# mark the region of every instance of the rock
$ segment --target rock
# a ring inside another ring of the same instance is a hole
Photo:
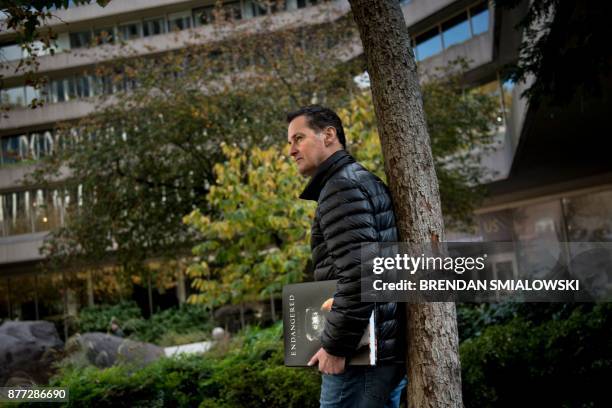
[[[60,338],[55,327],[52,323],[44,321],[6,321],[0,327],[0,386],[30,383],[45,384],[48,380],[52,373],[51,365],[58,357],[63,347],[63,343]]]
[[[215,310],[214,315],[214,319],[227,329],[230,332],[236,332],[241,329],[241,318],[240,305],[224,305]],[[262,303],[254,302],[248,302],[243,304],[243,311],[244,319],[246,324],[252,324],[258,322],[262,317],[265,307]]]
[[[66,347],[70,357],[68,358],[76,359],[85,357],[88,362],[98,367],[103,368],[109,367],[117,363],[130,363],[140,367],[152,362],[164,355],[164,349],[149,343],[135,341],[104,333],[97,332],[93,332],[74,336],[70,338]]]
[[[220,327],[215,327],[212,331],[212,338],[215,340],[221,340],[225,337],[226,333],[224,329]]]

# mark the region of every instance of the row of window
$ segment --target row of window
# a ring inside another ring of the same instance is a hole
[[[67,210],[71,203],[82,205],[82,188],[80,187],[74,191],[63,189],[46,190],[40,189],[27,191],[12,192],[0,194],[0,236],[6,236],[47,231],[51,229],[64,225],[67,215]]]
[[[480,3],[465,10],[451,18],[442,22],[422,33],[413,37],[413,49],[417,61],[421,61],[439,53],[452,46],[466,41],[474,36],[481,34],[489,30],[489,11],[487,1]]]
[[[117,38],[124,41],[153,36],[205,25],[212,23],[217,19],[227,20],[237,20],[250,18],[286,10],[293,10],[317,4],[320,0],[244,0],[225,2],[219,10],[212,5],[142,20],[128,22],[113,26],[95,27],[89,30],[59,35],[57,42],[57,51],[62,50],[76,49],[108,43],[114,43]],[[17,60],[23,57],[23,51],[17,43],[0,46],[0,60],[5,61]]]
[[[55,132],[48,130],[47,131],[37,132],[2,138],[0,142],[0,166],[28,161],[38,160],[43,157],[51,154],[55,152],[57,148],[61,149],[63,141]]]

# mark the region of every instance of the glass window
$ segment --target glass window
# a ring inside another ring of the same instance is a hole
[[[176,13],[176,14],[168,16],[168,21],[169,31],[182,30],[187,29],[191,27],[191,13],[188,14],[184,13]]]
[[[70,77],[72,78],[63,79],[64,83],[64,85],[66,92],[66,99],[69,100],[77,99],[78,97],[76,83],[75,78]]]
[[[214,10],[214,6],[201,7],[203,8],[194,9],[194,21],[196,27],[205,25],[210,24],[214,21],[214,16],[213,12]]]
[[[80,76],[76,78],[76,92],[78,96],[78,97],[83,98],[92,96],[91,91],[91,89],[88,76]]]
[[[26,104],[28,105],[35,99],[40,100],[41,98],[41,94],[40,90],[35,88],[31,86],[26,86],[25,89],[26,100]]]
[[[576,197],[566,198],[563,201],[569,241],[577,242],[581,241],[586,242],[612,242],[612,191],[605,191]]]
[[[242,18],[241,7],[240,2],[228,2],[230,3],[226,3],[223,7],[225,11],[225,16],[226,20],[238,20]]]
[[[141,36],[141,25],[138,21],[138,23],[130,23],[119,26],[119,35],[122,40],[126,41],[142,37]]]
[[[268,13],[268,5],[265,1],[255,0],[251,0],[250,3],[251,8],[252,16],[256,16],[265,15]]]
[[[514,230],[517,241],[518,259],[523,276],[529,276],[540,279],[545,277],[557,270],[559,266],[559,261],[564,259],[564,248],[560,242],[566,241],[563,226],[561,204],[559,200],[520,207],[514,210],[513,217]]]
[[[94,30],[94,41],[96,45],[105,44],[114,42],[114,32],[113,27],[105,27],[107,28],[102,28]]]
[[[19,60],[22,56],[22,50],[19,44],[8,44],[0,46],[0,61],[6,61]]]
[[[438,27],[436,27],[416,37],[415,41],[416,43],[417,56],[417,60],[420,61],[441,52],[442,48],[441,35],[440,35]]]
[[[64,85],[64,80],[53,80],[52,83],[51,89],[52,95],[52,101],[55,102],[63,102],[67,100],[66,91]]]
[[[92,36],[91,31],[85,31],[83,32],[70,33],[69,37],[70,39],[70,46],[72,49],[79,48],[87,47],[91,44]]]
[[[15,87],[2,90],[1,99],[3,104],[7,104],[11,106],[25,106],[25,90],[23,86],[18,86],[20,87]]]
[[[486,2],[484,2],[470,9],[471,20],[472,30],[473,35],[477,35],[488,31],[489,19],[489,12],[488,7]]]
[[[145,37],[162,34],[166,32],[166,28],[165,19],[162,17],[143,21],[143,34]]]
[[[447,48],[451,46],[465,41],[470,38],[470,28],[469,28],[467,12],[464,12],[448,20],[442,24],[444,47]]]
[[[21,157],[19,153],[19,136],[15,136],[2,139],[2,160],[3,164],[11,164],[16,162],[21,161]]]

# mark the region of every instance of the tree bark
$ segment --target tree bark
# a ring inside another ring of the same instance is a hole
[[[366,59],[385,165],[385,169],[393,201],[399,235],[402,241],[412,243],[425,243],[444,241],[444,229],[438,185],[425,118],[415,62],[407,28],[401,9],[397,1],[349,0],[360,35]],[[458,339],[455,304],[447,302],[407,304],[407,345],[408,405],[412,407],[462,407],[461,373],[458,351]]]

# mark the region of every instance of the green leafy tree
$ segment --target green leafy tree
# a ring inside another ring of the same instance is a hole
[[[327,24],[298,28],[286,27],[272,33],[266,31],[265,19],[259,32],[234,26],[232,22],[220,21],[214,25],[216,38],[227,38],[221,42],[205,42],[196,36],[181,50],[141,57],[126,44],[109,55],[110,62],[94,67],[101,89],[115,91],[97,101],[96,112],[81,120],[63,125],[58,129],[58,150],[39,164],[28,180],[36,185],[51,188],[60,184],[75,195],[82,190],[80,206],[73,197],[67,224],[53,232],[46,241],[44,252],[51,268],[58,269],[70,265],[107,262],[121,265],[127,275],[139,274],[149,282],[157,279],[146,265],[148,259],[162,257],[173,259],[187,254],[197,240],[197,233],[182,223],[182,217],[198,207],[206,214],[212,210],[204,198],[214,183],[213,166],[224,159],[222,143],[236,143],[244,149],[255,145],[264,148],[285,137],[284,115],[288,110],[316,101],[334,106],[347,99],[356,87],[353,81],[354,63],[336,52],[353,30],[345,17],[329,28]]]
[[[274,147],[263,150],[255,147],[247,153],[234,146],[223,145],[226,161],[215,165],[216,185],[212,187],[207,198],[213,215],[204,215],[197,209],[184,218],[186,223],[198,229],[204,240],[192,250],[201,259],[189,268],[190,275],[194,278],[193,285],[200,293],[193,295],[190,300],[196,303],[203,303],[213,307],[229,303],[240,303],[279,293],[284,284],[301,281],[310,254],[309,243],[310,224],[314,210],[312,203],[296,198],[305,184],[288,158],[287,152]]]
[[[544,100],[557,105],[567,104],[576,95],[582,98],[595,97],[605,97],[609,82],[612,52],[608,44],[612,31],[608,19],[612,11],[611,2],[592,2],[581,0],[543,0],[523,3],[519,0],[495,0],[495,6],[507,9],[524,8],[525,12],[520,22],[515,28],[523,32],[517,61],[507,67],[507,76],[516,82],[534,78],[533,82],[525,93],[532,103]]]
[[[443,213],[446,225],[460,229],[471,228],[473,210],[486,194],[480,182],[491,175],[481,165],[481,158],[495,147],[493,137],[496,130],[495,122],[499,112],[498,98],[494,95],[486,93],[479,89],[467,90],[461,85],[462,61],[457,61],[440,70],[426,80],[422,85],[423,101],[436,171],[440,187]],[[367,92],[357,96],[351,101],[350,108],[341,111],[343,121],[347,128],[349,147],[359,161],[382,178],[386,179],[375,115],[372,106],[371,94]]]
[[[198,209],[185,218],[186,222],[199,230],[204,241],[192,250],[201,259],[189,268],[199,294],[193,295],[190,301],[205,303],[211,307],[257,299],[266,294],[279,293],[283,284],[300,280],[309,256],[308,235],[312,219],[311,206],[297,197],[307,181],[298,175],[294,164],[275,147],[264,151],[256,148],[248,151],[234,147],[224,146],[226,161],[215,166],[216,181],[207,198],[207,204],[212,211],[204,216]],[[437,173],[440,179],[443,208],[448,219],[457,225],[469,222],[471,211],[483,194],[476,181],[484,174],[478,158],[491,144],[497,110],[496,97],[476,90],[467,92],[459,84],[460,72],[445,69],[443,74],[431,78],[424,87],[425,108],[428,116]],[[346,131],[349,148],[359,162],[384,179],[383,161],[370,92],[356,93],[348,107],[339,110]]]

